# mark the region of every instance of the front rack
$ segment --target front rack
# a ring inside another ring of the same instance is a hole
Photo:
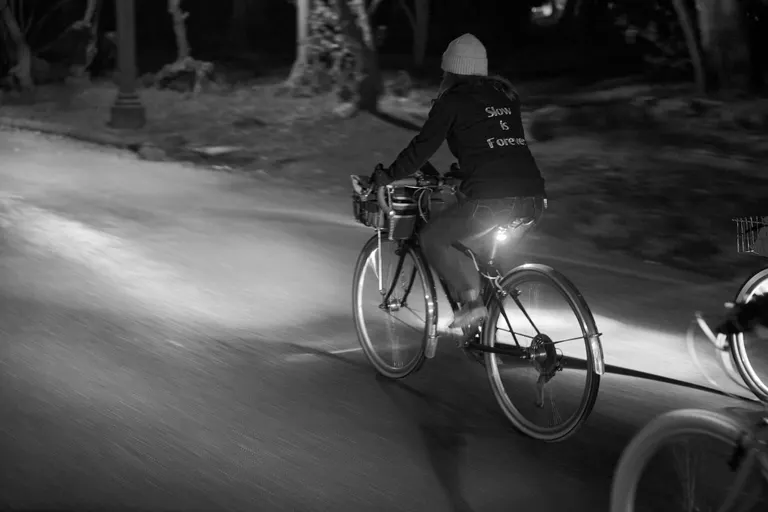
[[[768,217],[752,216],[742,217],[731,219],[737,226],[737,253],[753,254],[761,256],[768,257],[768,228]]]

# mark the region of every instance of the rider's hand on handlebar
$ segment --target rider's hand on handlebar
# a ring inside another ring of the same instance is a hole
[[[739,317],[740,305],[729,303],[726,304],[727,312],[726,317],[716,326],[714,330],[716,334],[735,335],[749,330],[740,322]]]
[[[455,163],[452,163],[449,170],[445,175],[446,178],[461,179],[460,168],[458,164],[459,163],[453,162]]]
[[[758,295],[748,302],[734,303],[725,304],[728,310],[726,316],[719,325],[715,328],[715,332],[730,335],[734,335],[745,332],[756,331],[760,334],[765,331],[764,327],[768,327],[768,295]]]
[[[376,189],[394,181],[388,171],[383,165],[379,163],[376,167],[374,171],[369,180],[371,188]]]

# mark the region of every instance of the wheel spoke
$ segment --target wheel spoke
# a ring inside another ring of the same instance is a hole
[[[423,332],[423,326],[420,331],[420,329],[413,326],[409,324],[404,320],[395,316],[390,312],[389,313],[388,311],[387,316],[390,320],[393,320],[402,324],[414,331],[419,333]]]
[[[520,346],[520,345],[515,332],[512,329],[511,323],[504,308],[503,303],[495,293],[491,296],[495,298],[495,302],[493,302],[499,309],[500,313],[504,318],[506,324],[509,328],[508,332],[511,334],[516,345]]]
[[[512,296],[513,301],[517,304],[519,308],[530,324],[532,328],[533,328],[537,335],[541,333],[540,332],[521,303],[517,295],[513,293]]]
[[[552,411],[551,419],[549,427],[555,427],[562,423],[562,417],[559,410],[554,398],[554,394],[550,391],[549,395],[550,397],[550,403]]]
[[[407,306],[404,308],[411,312],[414,316],[422,322],[426,323],[424,318],[420,317],[414,310]]]
[[[585,339],[584,335],[582,335],[560,340],[553,340],[547,344],[555,345],[571,341],[584,341]],[[496,330],[506,332],[514,336],[518,336],[523,337],[529,339],[534,339],[536,336],[529,335],[522,333],[505,329],[500,327],[496,327]]]
[[[688,448],[689,443],[685,442],[685,448],[673,449],[674,466],[676,471],[681,478],[682,492],[682,507],[685,512],[696,512],[695,494],[696,484],[696,478],[692,468],[694,465],[695,456]],[[684,454],[680,455],[681,450]]]

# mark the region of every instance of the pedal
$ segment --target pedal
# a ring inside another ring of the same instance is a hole
[[[478,344],[481,342],[480,337],[480,328],[479,326],[469,331],[465,329],[465,335],[457,340],[457,347],[462,350],[465,356],[473,362],[477,363],[484,367],[485,367],[485,362],[483,353],[472,349],[469,345],[474,344]]]
[[[481,352],[473,350],[466,345],[460,348],[465,356],[471,361],[479,364],[485,368],[485,363],[484,354]]]

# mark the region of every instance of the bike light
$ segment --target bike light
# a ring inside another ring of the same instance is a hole
[[[501,242],[506,240],[508,235],[507,234],[506,230],[499,230],[496,235],[496,240]]]

